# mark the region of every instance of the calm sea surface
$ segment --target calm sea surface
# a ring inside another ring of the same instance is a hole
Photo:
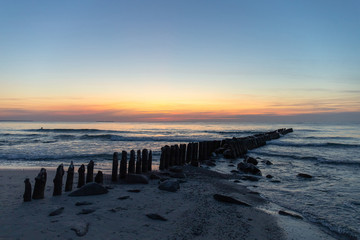
[[[247,136],[266,131],[292,127],[295,131],[277,140],[270,141],[266,146],[250,151],[248,155],[273,162],[269,167],[260,161],[259,167],[264,175],[270,174],[275,177],[271,180],[264,177],[258,182],[241,182],[257,189],[265,197],[283,207],[300,213],[309,220],[319,224],[335,232],[343,233],[360,239],[360,127],[356,125],[294,124],[263,124],[245,123],[237,124],[207,123],[77,123],[19,122],[0,122],[0,167],[5,168],[44,167],[55,167],[61,163],[67,166],[72,160],[76,166],[88,163],[90,159],[96,162],[95,170],[111,171],[112,152],[136,150],[145,148],[153,150],[154,165],[158,165],[161,147],[167,145],[214,139],[220,140],[226,138]],[[306,180],[297,177],[297,173],[306,173],[312,175],[314,179]],[[235,169],[222,164],[227,167],[218,167],[217,170],[226,172]]]

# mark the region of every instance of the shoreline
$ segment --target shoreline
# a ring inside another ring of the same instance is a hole
[[[28,176],[33,186],[35,177],[39,170],[20,169],[0,169],[1,189],[0,200],[3,207],[0,212],[3,217],[0,223],[2,230],[0,234],[0,239],[25,239],[30,234],[37,239],[47,239],[51,238],[66,239],[75,239],[79,237],[70,228],[83,228],[89,224],[89,229],[85,239],[96,239],[100,238],[117,239],[121,237],[139,239],[225,239],[288,239],[306,239],[306,236],[317,236],[317,239],[331,239],[333,238],[304,220],[299,230],[299,220],[295,220],[288,216],[282,216],[268,213],[261,208],[269,202],[244,186],[228,181],[235,178],[230,174],[223,174],[202,168],[196,168],[189,166],[185,166],[186,182],[180,184],[180,189],[175,193],[158,190],[158,180],[150,180],[150,184],[120,184],[104,183],[113,187],[107,194],[103,195],[72,198],[66,193],[56,197],[51,196],[53,187],[52,180],[55,174],[55,170],[49,170],[45,193],[45,199],[23,202],[22,196],[24,189],[23,181]],[[242,206],[214,201],[213,195],[218,193],[228,195],[250,204],[251,207]],[[76,215],[83,208],[74,206],[77,201],[89,201],[94,203],[87,208],[95,209],[95,212],[87,215]],[[147,213],[155,213],[165,217],[169,220],[165,222],[153,220],[146,217]],[[47,214],[60,207],[64,207],[64,213],[50,218]],[[131,193],[126,191],[132,189],[139,189],[140,193]],[[125,200],[117,200],[122,196],[130,196]],[[304,232],[308,235],[299,235]]]

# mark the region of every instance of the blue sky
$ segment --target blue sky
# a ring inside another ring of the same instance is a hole
[[[16,117],[25,118],[29,112],[37,115],[58,107],[63,113],[69,105],[83,106],[92,111],[95,107],[111,109],[113,118],[117,119],[114,112],[132,108],[139,114],[149,112],[163,116],[173,108],[176,113],[185,113],[190,108],[192,114],[202,115],[201,110],[206,104],[207,112],[229,115],[254,114],[294,114],[336,112],[360,112],[360,1],[17,1],[10,1],[0,1],[0,118]],[[238,106],[245,102],[250,107],[245,109]],[[165,102],[170,103],[166,108],[161,105]],[[224,105],[224,111],[220,112],[220,105]],[[253,98],[254,106],[247,100]]]

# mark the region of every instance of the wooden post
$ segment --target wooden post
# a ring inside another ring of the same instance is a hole
[[[141,150],[138,150],[137,153],[136,169],[136,174],[141,174],[142,167],[141,165],[142,161],[141,156]]]
[[[167,144],[165,147],[165,160],[164,165],[165,169],[168,169],[170,165],[171,149]]]
[[[203,153],[205,152],[203,150],[204,142],[199,142],[199,161],[203,161],[204,159]]]
[[[149,151],[148,166],[148,171],[151,172],[152,170],[152,150]]]
[[[72,191],[73,183],[74,171],[74,167],[73,162],[72,160],[68,168],[66,181],[65,188],[65,192],[67,192]]]
[[[83,163],[78,170],[78,183],[77,188],[81,188],[85,183],[85,167]]]
[[[193,143],[193,160],[198,161],[198,143],[196,142],[197,143]]]
[[[170,158],[169,165],[170,167],[175,165],[175,146],[173,145],[171,145],[170,150]]]
[[[159,170],[164,170],[165,168],[165,147],[162,147],[161,150],[160,162],[159,166]]]
[[[23,197],[24,202],[27,202],[31,201],[31,194],[32,190],[30,180],[29,182],[29,178],[26,178],[24,182],[25,184],[25,190],[23,196]]]
[[[63,177],[64,173],[63,164],[60,164],[57,169],[56,172],[55,178],[53,179],[54,187],[53,192],[53,196],[58,196],[62,194],[62,189]]]
[[[95,182],[99,184],[103,184],[103,175],[102,171],[98,171],[98,172],[95,177]]]
[[[142,171],[143,173],[147,173],[148,171],[148,151],[147,149],[143,149],[142,152]]]
[[[93,160],[90,160],[89,164],[87,166],[87,172],[86,179],[86,183],[93,182],[93,178],[94,164]]]
[[[122,157],[120,163],[120,179],[124,179],[126,177],[127,169],[127,153],[126,151],[122,151]]]
[[[185,165],[186,161],[186,144],[180,144],[180,161],[181,165]]]
[[[174,148],[175,154],[175,165],[179,166],[181,165],[180,162],[180,150],[178,145],[177,144],[174,146],[175,150]]]
[[[46,169],[45,168],[41,168],[40,172],[36,178],[35,179],[35,184],[32,198],[35,199],[42,199],[44,198],[44,194],[47,177]]]
[[[118,152],[114,152],[113,155],[112,171],[112,181],[115,182],[117,181],[117,177],[118,165]]]
[[[130,157],[128,171],[129,174],[134,174],[135,172],[135,152],[136,151],[132,150],[130,152]]]
[[[192,152],[192,143],[188,143],[187,147],[186,158],[186,163],[190,163],[191,162],[193,153]]]

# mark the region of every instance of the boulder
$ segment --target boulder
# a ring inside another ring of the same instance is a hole
[[[255,158],[249,157],[247,156],[244,161],[244,162],[254,164],[252,165],[257,165],[258,163],[258,162]]]
[[[161,183],[160,184],[158,188],[161,190],[172,192],[176,192],[179,188],[180,190],[180,186],[178,181],[174,181],[168,180],[169,181],[165,181]]]
[[[268,160],[266,160],[265,163],[267,165],[273,165],[273,163]]]
[[[171,172],[170,177],[175,178],[186,178],[186,175],[183,173],[172,173]]]
[[[234,158],[234,154],[231,149],[226,149],[223,153],[224,158],[229,159],[230,159]]]
[[[149,182],[148,178],[144,175],[140,174],[128,174],[125,179],[126,183],[131,184],[148,184]]]
[[[269,179],[273,178],[273,176],[269,174],[265,176],[267,177],[265,178],[269,178]]]
[[[92,182],[85,185],[69,194],[69,196],[84,196],[97,195],[104,194],[108,193],[108,190],[106,188],[99,184],[94,182]]]
[[[302,173],[300,173],[296,176],[304,178],[312,178],[312,176],[308,174]]]
[[[260,170],[254,165],[250,163],[242,162],[240,162],[237,167],[239,170],[245,173],[249,173],[254,175],[258,175],[260,176],[262,175]]]
[[[173,166],[169,168],[170,173],[171,172],[178,173],[182,173],[183,171],[183,167],[179,166]]]
[[[248,175],[244,175],[240,177],[241,180],[250,181],[259,181],[260,178],[258,177]]]

